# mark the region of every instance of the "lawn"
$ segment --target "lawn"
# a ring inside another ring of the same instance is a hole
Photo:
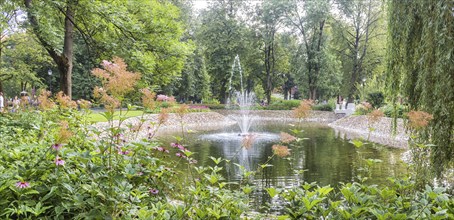
[[[107,120],[103,115],[102,116],[103,112],[92,112],[89,116],[88,114],[88,119],[93,122],[107,122]],[[127,111],[123,110],[122,112],[122,116],[130,118],[129,117],[141,116],[143,113],[143,111],[139,110],[135,110]],[[118,120],[119,118],[120,112],[118,109],[114,114],[114,120]]]

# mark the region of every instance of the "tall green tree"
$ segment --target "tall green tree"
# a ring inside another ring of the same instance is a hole
[[[380,1],[366,0],[337,0],[338,9],[341,12],[337,18],[334,24],[337,39],[340,42],[338,52],[342,61],[344,76],[344,82],[343,84],[344,90],[343,94],[348,97],[350,102],[354,99],[354,95],[357,93],[358,87],[367,76],[368,72],[375,67],[373,66],[379,63],[374,62],[374,58],[370,56],[370,43],[372,39],[380,35],[380,33],[377,33],[379,20],[383,14],[382,7]]]
[[[276,81],[278,73],[276,70],[276,66],[278,57],[276,53],[277,49],[277,42],[278,32],[283,26],[283,17],[285,8],[282,6],[280,1],[276,0],[265,0],[257,7],[256,12],[255,25],[252,27],[257,30],[257,34],[262,44],[261,49],[263,54],[263,58],[264,74],[262,85],[265,92],[265,96],[269,104],[271,101],[271,95],[273,90],[276,86]]]
[[[142,72],[149,83],[160,85],[169,84],[172,79],[180,73],[187,55],[191,48],[185,43],[180,41],[183,32],[183,28],[179,20],[179,9],[167,1],[111,1],[107,2],[101,1],[71,1],[67,0],[45,1],[24,0],[23,7],[27,14],[29,24],[40,43],[52,58],[58,68],[60,77],[60,89],[71,97],[72,91],[72,81],[73,61],[76,37],[83,39],[83,45],[87,47],[87,51],[94,54],[94,63],[99,63],[99,59],[110,59],[114,56],[124,57],[134,71]]]
[[[16,32],[8,35],[8,40],[0,58],[0,80],[7,86],[4,89],[7,94],[11,96],[18,95],[21,91],[33,88],[47,87],[49,76],[47,75],[48,69],[52,63],[46,53],[35,40],[32,35],[25,32]]]
[[[305,73],[309,92],[308,93],[309,98],[314,100],[317,99],[317,92],[320,86],[322,75],[321,70],[323,66],[322,61],[325,55],[324,52],[326,40],[324,34],[326,27],[327,20],[329,16],[330,7],[329,0],[316,1],[318,0],[305,1],[289,0],[286,6],[286,21],[296,32],[302,38],[302,50],[299,52],[303,52]]]
[[[244,2],[239,0],[222,0],[210,2],[208,9],[202,12],[200,16],[201,21],[196,36],[199,42],[199,45],[203,45],[203,49],[208,73],[211,79],[211,88],[212,94],[216,96],[223,104],[227,101],[229,82],[233,62],[236,55],[240,55],[240,59],[245,50],[243,43],[245,33],[245,26],[239,23],[239,14],[243,6]]]
[[[454,2],[439,0],[411,1],[389,0],[389,35],[390,41],[388,49],[389,56],[388,63],[388,85],[395,101],[399,93],[406,98],[411,109],[426,111],[433,115],[433,119],[428,130],[419,134],[427,141],[433,143],[430,147],[431,167],[436,175],[441,176],[444,171],[452,171],[454,164],[454,46]]]

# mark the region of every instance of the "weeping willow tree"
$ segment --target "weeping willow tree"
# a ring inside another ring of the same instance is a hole
[[[429,150],[430,154],[432,173],[438,176],[453,168],[454,160],[454,1],[450,0],[389,0],[389,34],[390,38],[388,55],[388,77],[390,88],[390,94],[399,94],[408,99],[408,103],[411,110],[418,110],[425,111],[433,115],[433,119],[426,131],[419,135],[428,142],[432,143]]]

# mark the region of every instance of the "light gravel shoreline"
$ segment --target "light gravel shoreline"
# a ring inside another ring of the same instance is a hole
[[[372,125],[374,129],[370,131],[367,116],[350,116],[339,119],[333,112],[319,111],[312,111],[308,117],[302,120],[302,122],[313,122],[323,124],[333,128],[345,139],[351,139],[360,138],[388,146],[406,149],[408,137],[405,132],[402,120],[398,120],[396,134],[392,133],[392,119],[384,117]],[[188,113],[183,116],[183,125],[186,130],[212,130],[230,126],[237,122],[230,117],[241,112],[237,110],[216,110],[214,111],[206,112]],[[267,122],[292,123],[298,122],[298,119],[292,117],[292,111],[288,110],[252,110],[247,113],[252,116],[259,117],[261,121]],[[160,127],[158,134],[171,132],[180,130],[182,125],[180,117],[176,114],[169,114],[167,122]],[[138,138],[144,138],[149,132],[147,128],[150,123],[157,122],[158,118],[158,114],[148,114],[143,117],[144,123],[139,132]],[[141,116],[128,118],[124,121],[121,126],[126,129],[138,125],[141,121]],[[94,129],[104,129],[108,127],[108,122],[101,122],[93,125]],[[114,121],[114,126],[118,126],[118,121]]]

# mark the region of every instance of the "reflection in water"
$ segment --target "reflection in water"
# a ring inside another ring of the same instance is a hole
[[[321,185],[339,186],[340,183],[354,181],[358,175],[368,176],[361,168],[366,167],[366,159],[378,159],[383,161],[372,166],[371,178],[366,182],[376,184],[386,184],[386,178],[401,175],[407,171],[400,161],[402,150],[389,148],[372,144],[367,144],[361,148],[357,148],[336,134],[334,130],[328,127],[314,124],[306,124],[298,128],[304,130],[298,137],[307,139],[290,145],[291,155],[286,159],[274,158],[268,162],[273,167],[267,167],[256,175],[252,181],[258,190],[253,194],[257,207],[270,202],[270,198],[264,193],[264,189],[269,187],[288,188],[301,185],[305,182],[316,182]],[[194,142],[187,148],[196,153],[193,158],[199,161],[199,166],[213,166],[214,162],[207,158],[211,156],[216,158],[221,157],[232,162],[225,163],[224,175],[228,181],[240,181],[243,174],[241,169],[233,163],[241,165],[248,171],[255,171],[260,165],[265,163],[272,154],[272,145],[279,142],[279,132],[296,128],[285,124],[263,124],[250,129],[258,135],[251,149],[245,149],[240,146],[242,138],[234,125],[230,131],[213,131],[205,134],[188,137]]]
[[[233,164],[236,163],[243,167],[247,171],[256,170],[262,158],[267,157],[265,151],[269,145],[278,141],[279,135],[271,133],[262,132],[258,133],[253,133],[254,137],[253,145],[247,149],[241,146],[244,136],[232,132],[226,133],[217,133],[202,135],[198,139],[212,142],[212,147],[218,148],[222,153],[222,155],[215,155],[224,157],[223,158],[231,161],[230,166],[226,167],[229,180],[237,181],[240,180],[243,175],[243,170]]]

